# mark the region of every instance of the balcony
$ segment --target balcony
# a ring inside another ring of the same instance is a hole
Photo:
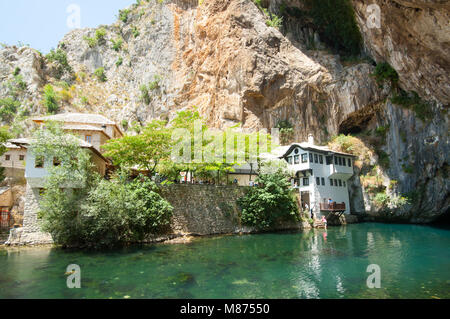
[[[329,166],[329,178],[336,178],[343,179],[345,180],[350,178],[354,174],[353,167],[344,166],[332,164],[330,165]]]
[[[326,203],[320,203],[320,211],[329,212],[345,212],[346,208],[346,207],[345,203],[334,203],[330,204]]]

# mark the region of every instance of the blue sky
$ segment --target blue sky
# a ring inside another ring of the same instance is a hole
[[[137,1],[134,0],[0,0],[0,42],[12,45],[21,42],[30,46],[44,53],[48,53],[51,48],[55,48],[57,44],[70,29],[67,22],[68,18],[77,11],[66,12],[71,4],[77,5],[80,10],[80,24],[81,28],[90,27],[96,27],[101,24],[110,24],[115,21],[118,11]],[[76,21],[76,19],[70,19],[70,21]]]

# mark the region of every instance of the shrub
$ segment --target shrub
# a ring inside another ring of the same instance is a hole
[[[25,91],[27,88],[27,83],[23,80],[23,76],[19,74],[14,77],[14,83],[17,88],[21,91]]]
[[[140,34],[139,29],[138,31],[137,27],[133,27],[133,31],[132,29],[133,35],[136,39]]]
[[[82,104],[84,105],[88,105],[89,103],[89,101],[87,97],[85,96],[81,96],[81,97],[80,99]]]
[[[122,49],[123,40],[120,38],[118,38],[115,40],[112,39],[110,40],[112,44],[112,49],[116,51],[116,52],[120,51],[121,47]]]
[[[121,57],[119,57],[115,64],[116,64],[116,67],[118,67],[122,65],[123,63],[123,58]]]
[[[95,178],[93,183],[87,188],[71,193],[63,192],[54,185],[49,185],[43,197],[41,205],[41,214],[43,221],[43,229],[51,234],[56,243],[66,246],[84,247],[93,248],[111,247],[127,243],[137,242],[144,239],[147,235],[161,233],[170,222],[173,207],[157,193],[157,187],[150,179],[143,177],[130,182],[125,176],[114,178],[110,181]]]
[[[120,20],[124,23],[126,23],[128,20],[128,18],[130,11],[129,9],[123,9],[125,10],[120,10],[119,13],[119,20]]]
[[[422,100],[417,93],[413,91],[409,93],[400,89],[399,93],[395,93],[391,100],[392,103],[396,104],[409,109],[413,110],[417,117],[423,121],[430,121],[433,117],[433,113],[431,105],[425,101]]]
[[[378,85],[381,87],[385,81],[389,81],[392,87],[396,87],[398,83],[399,79],[398,73],[388,64],[388,63],[385,62],[377,64],[377,65],[372,76],[376,78],[375,79]]]
[[[105,43],[106,30],[104,28],[101,28],[97,29],[95,34],[95,38],[100,45]]]
[[[272,27],[279,29],[282,26],[283,22],[283,18],[278,16],[274,14],[271,14],[269,19],[266,21],[266,25]]]
[[[124,129],[127,130],[129,125],[128,121],[125,119],[123,120],[122,120],[121,124]]]
[[[20,104],[20,102],[12,98],[9,97],[4,99],[0,99],[0,117],[1,121],[6,122],[10,122],[13,120],[18,108],[19,108]]]
[[[388,155],[385,151],[378,149],[377,148],[376,153],[378,157],[378,161],[381,166],[385,169],[387,169],[390,167],[390,163],[389,154]]]
[[[379,192],[381,193],[377,193],[374,198],[374,202],[379,206],[382,207],[387,206],[387,205],[389,201],[389,196],[384,192]]]
[[[70,90],[64,89],[62,89],[59,93],[60,100],[67,102],[70,102],[73,98],[73,96]]]
[[[253,0],[253,1],[257,6],[264,14],[266,17],[266,25],[272,27],[279,28],[281,27],[283,22],[283,18],[271,13],[265,8],[262,5],[262,4],[261,0]]]
[[[151,101],[150,98],[149,92],[147,86],[143,84],[143,85],[140,86],[141,96],[141,100],[147,105],[149,105]]]
[[[100,82],[105,82],[107,81],[107,77],[106,77],[104,68],[102,67],[100,68],[99,68],[94,71],[94,75],[97,77]]]
[[[293,136],[293,127],[291,123],[287,120],[282,120],[277,123],[276,128],[280,129],[279,130],[280,136],[280,141],[282,145],[285,145],[289,143]]]
[[[266,174],[260,174],[256,181],[259,187],[253,187],[248,190],[247,194],[237,201],[242,210],[242,220],[243,224],[261,229],[267,229],[273,226],[276,221],[289,220],[295,221],[299,219],[297,205],[292,193],[291,186],[286,177],[287,176],[279,171]]]
[[[352,56],[359,55],[362,47],[362,37],[359,30],[351,2],[348,0],[306,0],[307,4],[310,9],[309,13],[318,29],[319,34],[322,40],[335,50],[344,56]]]
[[[96,39],[94,38],[89,37],[85,36],[82,38],[87,42],[89,47],[92,48],[96,47],[98,43]]]
[[[154,78],[155,79],[151,82],[149,84],[148,88],[151,90],[155,90],[159,88],[160,86],[161,77],[159,75],[155,75]]]
[[[43,103],[47,109],[48,113],[55,113],[57,112],[59,108],[57,95],[52,85],[48,84],[44,87],[44,96]]]
[[[73,73],[73,68],[69,65],[66,52],[58,48],[57,50],[51,50],[49,54],[46,55],[46,58],[51,62],[56,62],[58,65],[58,72],[57,76],[60,77],[62,76],[64,72]]]
[[[14,77],[15,76],[19,75],[19,74],[21,71],[22,70],[18,67],[16,67],[13,72]]]

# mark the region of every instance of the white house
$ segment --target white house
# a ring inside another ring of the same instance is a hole
[[[28,185],[33,189],[40,189],[45,187],[46,179],[49,174],[48,169],[53,166],[60,165],[59,159],[47,157],[37,157],[29,150],[26,155],[27,157],[25,168],[25,177]],[[92,163],[94,164],[94,170],[102,176],[104,176],[106,172],[106,168],[109,162],[96,148],[80,139],[79,142],[80,147],[88,150],[90,154]],[[8,142],[10,143],[27,149],[31,143],[30,139],[24,138],[11,140]],[[78,188],[77,186],[73,185],[73,188]]]
[[[293,187],[299,190],[301,197],[301,204],[304,209],[307,205],[313,211],[316,216],[332,212],[350,213],[348,181],[354,174],[353,167],[354,155],[333,151],[327,147],[314,145],[314,140],[311,134],[307,142],[291,144],[280,157],[286,160],[290,169],[296,174],[292,181]],[[332,202],[330,205],[330,198]]]

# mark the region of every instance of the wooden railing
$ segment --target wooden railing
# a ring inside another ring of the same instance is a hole
[[[345,203],[330,203],[332,204],[326,203],[320,203],[320,210],[323,211],[344,211],[346,210],[346,206]]]

